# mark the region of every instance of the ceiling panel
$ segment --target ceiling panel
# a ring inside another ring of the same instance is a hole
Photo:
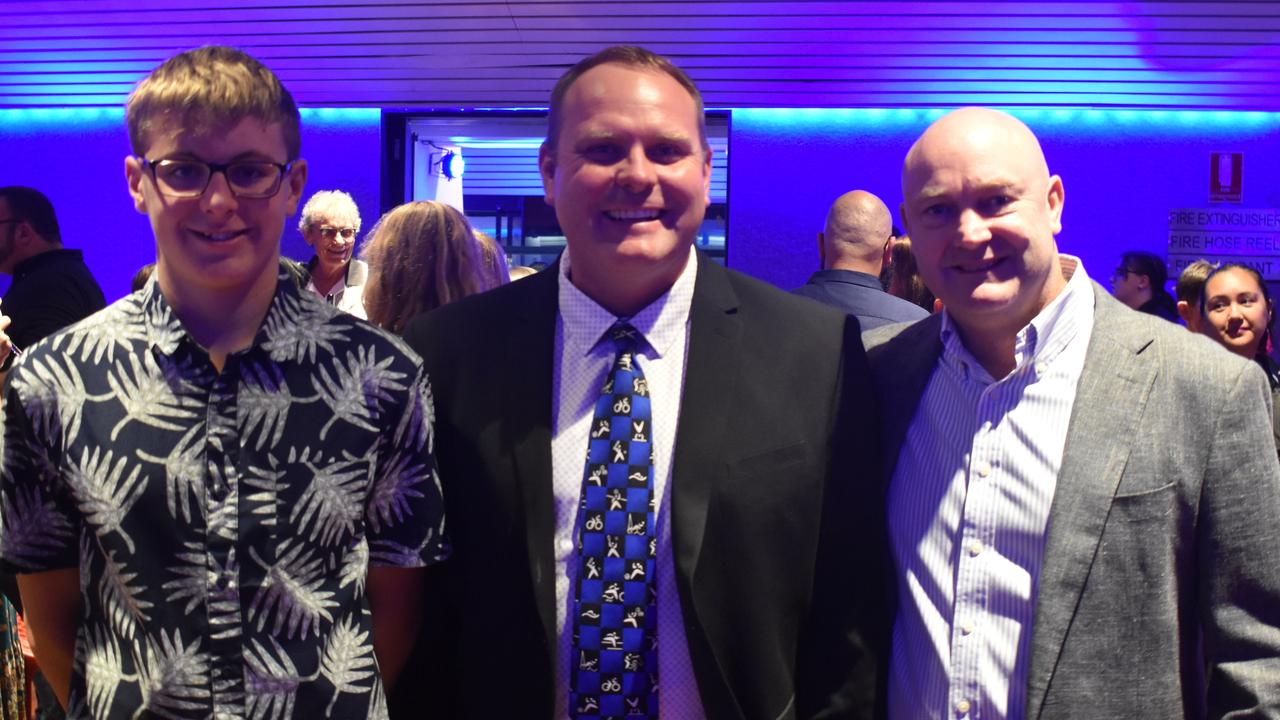
[[[359,0],[285,0],[225,2],[213,9],[204,0],[85,0],[78,2],[0,2],[0,107],[120,105],[135,81],[173,52],[207,43],[234,44],[252,52],[280,74],[302,105],[413,108],[530,107],[543,106],[555,78],[577,59],[614,43],[641,44],[670,56],[700,83],[709,107],[941,107],[965,104],[1247,109],[1280,111],[1280,93],[1269,92],[1280,72],[1280,2],[672,2],[523,2],[516,0],[457,2],[363,2]]]

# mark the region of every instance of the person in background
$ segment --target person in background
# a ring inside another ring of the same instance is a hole
[[[1189,331],[1196,333],[1201,332],[1203,318],[1201,304],[1204,283],[1208,275],[1218,266],[1203,259],[1198,259],[1185,267],[1178,277],[1175,288],[1176,301],[1176,310]]]
[[[507,257],[503,247],[493,236],[477,230],[475,233],[476,239],[482,251],[483,263],[489,277],[486,283],[487,289],[507,284],[511,279],[509,273]]]
[[[136,292],[142,289],[154,274],[155,267],[155,263],[149,263],[140,267],[131,280],[131,292]]]
[[[340,309],[361,318],[366,318],[362,297],[368,269],[362,261],[352,259],[361,220],[357,205],[347,192],[335,191],[318,191],[306,202],[301,214],[299,229],[308,245],[314,249],[315,254],[307,264],[309,279],[306,288]]]
[[[889,294],[907,301],[923,309],[928,313],[936,312],[938,308],[935,296],[925,285],[919,273],[911,247],[910,236],[900,235],[894,237],[891,241],[889,249],[888,281],[886,290]]]
[[[1165,261],[1155,254],[1142,251],[1125,251],[1121,257],[1121,262],[1111,276],[1114,296],[1130,308],[1175,322],[1178,318],[1176,303],[1164,287],[1168,276]]]
[[[513,281],[527,277],[535,274],[539,271],[534,268],[521,265],[510,268],[509,275],[511,281]]]
[[[1268,383],[1256,364],[1222,352],[1171,323],[1126,308],[1089,279],[1080,260],[1058,252],[1056,236],[1063,230],[1064,183],[1049,167],[1034,133],[1011,114],[967,107],[942,116],[921,135],[903,161],[903,216],[922,275],[944,304],[944,311],[909,326],[876,329],[865,334],[882,419],[890,533],[899,585],[887,708],[891,720],[928,718],[1190,720],[1274,717],[1280,700],[1280,465],[1271,451]]]
[[[361,256],[368,265],[369,275],[364,294],[366,311],[371,322],[394,333],[400,333],[413,317],[464,297],[489,290],[499,284],[497,275],[486,262],[483,249],[467,219],[453,207],[437,201],[423,200],[400,205],[382,217],[367,236]]]
[[[877,196],[862,190],[853,190],[835,199],[827,214],[824,229],[816,235],[822,269],[814,273],[805,284],[792,292],[837,308],[857,318],[863,330],[899,322],[913,321],[927,316],[927,312],[910,302],[885,292],[878,277],[889,256],[889,245],[892,241],[892,222],[889,210]]]
[[[208,45],[170,57],[140,82],[125,105],[131,152],[124,160],[129,197],[153,228],[157,257],[153,281],[21,354],[3,390],[4,451],[0,471],[0,568],[18,575],[35,653],[69,717],[117,720],[137,718],[380,718],[386,715],[384,686],[393,686],[420,618],[423,569],[448,554],[432,449],[431,390],[419,359],[396,338],[298,288],[280,262],[280,238],[299,203],[307,176],[297,105],[274,73],[240,50]]]
[[[7,332],[14,346],[25,351],[42,338],[93,313],[105,306],[103,292],[85,263],[81,250],[64,248],[54,208],[46,195],[32,188],[19,186],[0,187],[0,273],[11,275],[13,280],[3,299],[3,312],[13,320]]]

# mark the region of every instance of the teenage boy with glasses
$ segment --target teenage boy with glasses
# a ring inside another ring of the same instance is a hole
[[[239,50],[208,47],[174,56],[150,74],[129,97],[127,117],[134,154],[124,161],[129,190],[137,209],[150,218],[157,245],[156,280],[89,319],[30,348],[15,365],[4,394],[5,444],[0,482],[0,568],[19,573],[37,656],[72,717],[120,718],[138,715],[221,717],[384,717],[384,686],[395,679],[417,624],[422,567],[447,555],[431,439],[431,393],[418,359],[396,339],[298,289],[280,265],[279,244],[286,217],[295,211],[306,179],[295,102],[273,73]]]

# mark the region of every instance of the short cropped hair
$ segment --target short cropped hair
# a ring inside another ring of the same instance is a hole
[[[289,163],[298,158],[301,152],[300,123],[299,112],[292,96],[273,72],[257,60],[240,50],[223,46],[206,46],[177,54],[165,61],[140,82],[130,95],[126,105],[126,116],[133,153],[141,157],[149,147],[151,131],[162,121],[175,121],[183,128],[201,131],[230,127],[247,117],[255,118],[266,124],[281,123]]]
[[[317,192],[308,199],[302,210],[299,222],[299,230],[305,233],[318,222],[318,216],[326,215],[339,221],[348,222],[358,232],[361,227],[361,219],[357,205],[351,195],[341,190],[327,191]]]
[[[12,219],[18,222],[25,222],[46,242],[56,245],[61,245],[61,235],[55,212],[51,202],[43,193],[33,188],[21,186],[0,187],[0,198],[6,199]]]
[[[1148,276],[1152,289],[1162,291],[1168,278],[1168,272],[1164,259],[1152,253],[1143,251],[1125,251],[1121,257],[1121,266],[1129,272]]]
[[[1175,286],[1175,293],[1178,301],[1186,302],[1193,305],[1199,305],[1205,283],[1210,273],[1216,268],[1215,264],[1203,259],[1198,259],[1185,267],[1180,274]]]
[[[544,145],[549,152],[556,148],[561,128],[564,99],[571,86],[586,72],[600,65],[612,64],[664,73],[670,76],[688,92],[695,102],[700,141],[704,151],[710,150],[707,138],[703,98],[694,81],[681,69],[665,57],[644,48],[633,46],[614,46],[603,50],[576,63],[558,79],[551,93],[548,120],[548,130]]]
[[[368,263],[368,277],[363,294],[365,308],[370,322],[398,334],[413,317],[464,297],[491,289],[494,284],[485,266],[482,250],[466,217],[453,207],[437,201],[422,200],[406,203],[391,210],[379,220],[365,239],[360,258]]]

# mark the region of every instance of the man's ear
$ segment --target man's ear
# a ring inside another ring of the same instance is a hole
[[[555,152],[545,142],[540,146],[538,164],[544,190],[544,199],[548,205],[554,207],[555,202],[554,189],[554,178],[557,167],[554,156]]]
[[[895,238],[891,235],[886,241],[882,252],[882,256],[880,266],[882,270],[891,265],[892,259],[893,247]]]
[[[287,184],[289,195],[287,203],[287,214],[291,216],[296,212],[298,204],[303,193],[308,175],[309,168],[305,160],[300,158],[294,161],[287,179]]]
[[[1054,235],[1060,234],[1062,227],[1061,218],[1065,200],[1065,193],[1063,183],[1059,176],[1055,175],[1050,178],[1047,196],[1047,204],[1049,211],[1051,229]]]
[[[130,155],[125,158],[124,166],[129,194],[133,200],[136,211],[142,214],[147,214],[146,199],[142,188],[145,172],[139,158]]]
[[[704,156],[703,163],[703,178],[705,206],[709,207],[712,201],[710,194],[710,185],[712,170],[712,150],[708,145],[703,152]]]

